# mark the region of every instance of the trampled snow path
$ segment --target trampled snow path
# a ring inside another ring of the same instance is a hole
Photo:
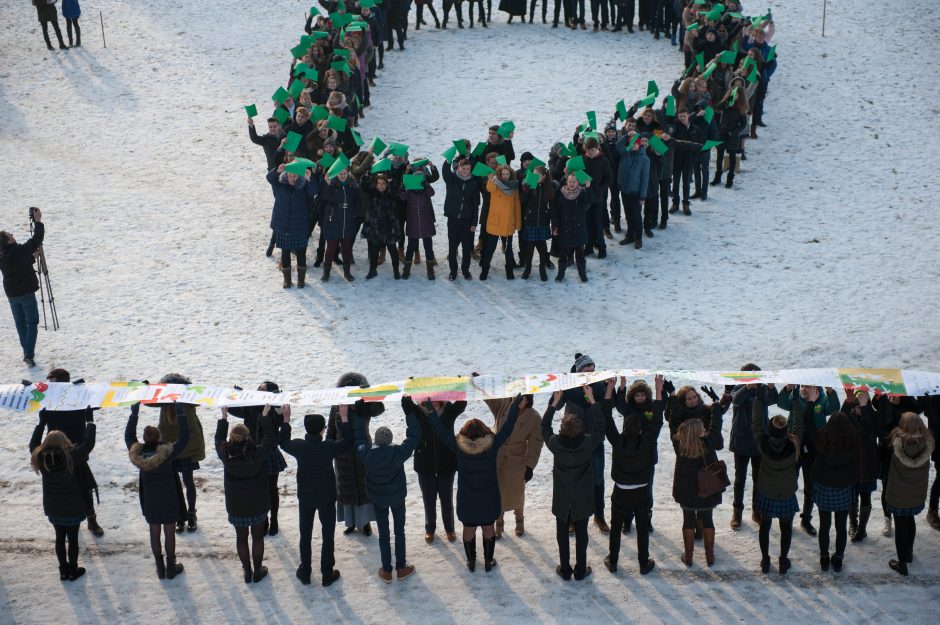
[[[931,158],[939,145],[937,111],[921,61],[938,53],[930,30],[938,8],[905,2],[895,11],[875,11],[859,0],[830,2],[826,38],[819,38],[819,8],[775,1],[781,66],[770,86],[766,131],[748,145],[749,159],[733,190],[718,189],[637,252],[614,245],[608,260],[589,262],[589,284],[506,283],[498,270],[488,283],[392,281],[387,271],[365,284],[362,248],[352,286],[339,281],[284,293],[272,263],[262,257],[271,202],[260,149],[248,142],[241,104],[263,104],[281,82],[308,3],[280,1],[264,7],[239,0],[224,4],[102,2],[84,9],[84,49],[46,53],[33,10],[26,2],[0,7],[0,171],[6,184],[0,226],[25,239],[25,206],[40,205],[46,213],[48,258],[63,329],[39,335],[40,367],[63,366],[90,380],[150,377],[175,369],[206,383],[321,385],[356,367],[375,381],[417,374],[546,370],[567,367],[575,350],[590,353],[600,365],[731,368],[751,359],[765,367],[848,365],[938,369],[938,231],[928,201],[940,192]],[[788,578],[758,575],[756,530],[749,525],[736,535],[727,529],[731,496],[718,510],[718,564],[713,571],[680,565],[679,513],[671,498],[672,453],[663,437],[652,551],[658,570],[642,580],[635,573],[633,539],[625,541],[617,578],[603,570],[604,541],[592,529],[589,559],[596,572],[588,584],[564,584],[553,575],[556,552],[547,454],[528,488],[527,537],[500,542],[496,574],[466,574],[460,545],[422,543],[418,485],[409,472],[409,559],[419,570],[406,584],[379,584],[376,539],[337,537],[337,558],[344,580],[329,590],[298,585],[293,467],[286,473],[281,536],[266,542],[271,581],[244,589],[225,517],[218,461],[204,462],[199,531],[177,543],[188,571],[176,582],[159,584],[153,574],[130,468],[121,444],[124,413],[103,412],[92,465],[102,486],[101,520],[109,533],[97,542],[82,530],[85,581],[64,587],[55,579],[50,528],[41,514],[39,480],[28,468],[25,448],[34,420],[10,413],[0,461],[0,560],[2,622],[343,621],[357,622],[656,621],[900,621],[935,616],[939,580],[930,566],[940,541],[922,520],[912,577],[902,580],[886,569],[894,543],[875,532],[862,546],[851,545],[841,578],[817,573],[815,541],[797,533]],[[482,140],[488,124],[510,118],[518,124],[516,147],[544,158],[552,141],[568,138],[588,109],[606,120],[618,98],[638,98],[651,78],[665,90],[682,67],[678,51],[643,34],[576,33],[535,25],[504,25],[501,17],[492,29],[411,32],[407,53],[389,53],[362,127],[363,136],[403,141],[434,159],[458,135]],[[12,322],[2,321],[0,378],[7,383],[31,374],[20,365]],[[102,49],[94,17],[105,11],[109,48]],[[388,419],[399,436],[404,432],[399,408],[391,405]],[[216,415],[204,413],[207,432]]]

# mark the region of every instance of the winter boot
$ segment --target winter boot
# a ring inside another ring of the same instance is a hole
[[[583,283],[587,282],[588,280],[586,273],[586,262],[583,258],[575,263],[576,264],[580,281]]]
[[[734,507],[732,518],[730,524],[731,529],[735,530],[739,530],[742,522],[743,508]]]
[[[671,209],[670,207],[669,211],[670,214],[674,214],[678,213],[679,209],[678,205],[675,201],[671,204]]]
[[[156,559],[156,567],[157,575],[159,579],[166,579],[166,568],[164,559],[161,555],[160,557]]]
[[[411,269],[412,263],[410,262],[405,262],[403,271],[401,277],[407,281],[410,277],[411,273]]]
[[[89,530],[94,536],[99,537],[104,536],[104,530],[97,522],[95,513],[87,517],[87,526]]]
[[[544,282],[548,280],[547,271],[545,264],[540,263],[539,268],[539,273],[540,279],[543,283]]]
[[[505,266],[506,276],[507,280],[512,280],[515,278],[514,273],[513,265],[511,263],[507,263],[506,268]]]
[[[502,516],[498,517],[494,525],[495,531],[495,538],[498,540],[502,538],[502,534],[504,529],[504,517]],[[486,543],[484,538],[484,548]]]
[[[713,179],[710,184],[712,185],[710,186],[715,186],[721,184],[722,176],[722,172],[719,170],[718,172],[717,170]]]
[[[494,558],[496,540],[495,536],[488,539],[486,538],[483,539],[484,558],[484,563],[485,571],[489,572],[498,565]]]
[[[347,282],[351,282],[355,280],[355,277],[351,273],[350,267],[350,263],[343,264],[343,272],[344,278]]]
[[[248,584],[252,583],[253,575],[252,570],[250,566],[243,565],[243,578],[245,583]]]
[[[282,288],[291,288],[292,286],[291,267],[282,268],[283,282]]]
[[[377,260],[376,265],[383,265],[386,259],[386,248],[382,247],[379,251]]]
[[[393,275],[395,280],[401,279],[400,269],[399,266],[399,262],[397,258],[393,258],[392,263],[393,261]]]
[[[373,264],[370,264],[370,268],[366,276],[365,277],[366,281],[372,279],[377,276],[377,272],[375,263],[371,263]]]
[[[471,541],[463,540],[467,562],[467,567],[470,572],[474,572],[476,564],[476,536]]]
[[[858,529],[859,511],[858,502],[854,500],[849,511],[848,520],[848,536],[853,539]]]
[[[859,510],[858,524],[856,532],[852,536],[852,542],[860,542],[867,537],[867,526],[872,510],[872,506],[862,506]]]
[[[189,511],[188,515],[187,532],[191,533],[197,531],[197,521],[196,510],[194,509]]]
[[[433,264],[430,260],[426,263],[427,275],[428,280],[435,280],[435,273]]]
[[[938,512],[937,508],[930,508],[927,514],[926,519],[928,523],[932,528],[936,530],[940,530],[940,516],[938,516]],[[871,509],[869,507],[869,514]]]
[[[683,529],[683,538],[684,552],[681,561],[688,567],[692,566],[693,560],[695,533],[695,529]]]
[[[322,277],[321,275],[321,282],[328,282],[330,278],[331,266],[329,265],[324,265]]]
[[[689,216],[692,214],[690,209],[690,205],[689,202],[683,202],[682,205],[683,214]]]
[[[703,531],[704,547],[707,565],[710,567],[715,564],[714,545],[715,535],[715,528],[704,528]]]
[[[68,572],[67,581],[74,581],[81,577],[85,574],[86,570],[85,568],[77,566],[77,563],[70,563],[68,567]]]
[[[297,267],[297,288],[305,288],[305,283],[306,267]]]
[[[414,255],[414,264],[421,264],[422,262],[419,249],[416,249]]]
[[[515,522],[515,528],[514,532],[517,537],[522,537],[525,533],[524,520],[524,516],[516,516]]]
[[[884,526],[882,530],[882,535],[886,537],[890,537],[893,535],[892,524],[892,520],[890,516],[886,516],[884,522]]]
[[[732,188],[733,186],[733,179],[734,181],[735,174],[734,170],[729,170],[726,183],[724,188]]]
[[[555,281],[559,283],[563,281],[567,265],[566,259],[562,258],[563,259],[559,259],[558,266],[558,271],[556,276]]]

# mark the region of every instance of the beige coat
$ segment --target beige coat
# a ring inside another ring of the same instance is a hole
[[[497,473],[502,507],[503,511],[524,509],[525,493],[525,467],[535,468],[538,463],[543,444],[541,432],[541,416],[531,406],[518,416],[516,424],[510,437],[500,449],[497,456]],[[485,402],[495,418],[494,432],[498,432],[506,422],[512,401],[511,397],[497,400],[486,400]]]

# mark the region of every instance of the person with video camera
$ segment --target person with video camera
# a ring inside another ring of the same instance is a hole
[[[18,244],[12,234],[6,231],[0,231],[0,273],[2,273],[4,291],[9,301],[23,353],[23,362],[30,367],[35,367],[34,352],[38,333],[39,313],[35,293],[40,288],[38,276],[33,269],[34,256],[42,246],[44,235],[44,228],[41,211],[37,208],[30,208],[30,216],[34,224],[34,233],[26,243]]]

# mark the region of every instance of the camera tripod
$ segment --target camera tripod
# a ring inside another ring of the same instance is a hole
[[[43,315],[43,321],[44,329],[48,330],[48,323],[46,309],[46,297],[48,294],[49,304],[49,316],[52,322],[54,331],[58,330],[59,325],[54,297],[49,276],[48,269],[43,246],[39,246],[37,250],[35,258],[36,266],[36,272],[39,278],[40,293]],[[29,211],[30,217],[30,234],[33,234],[34,226],[33,212],[35,207],[30,207]]]

